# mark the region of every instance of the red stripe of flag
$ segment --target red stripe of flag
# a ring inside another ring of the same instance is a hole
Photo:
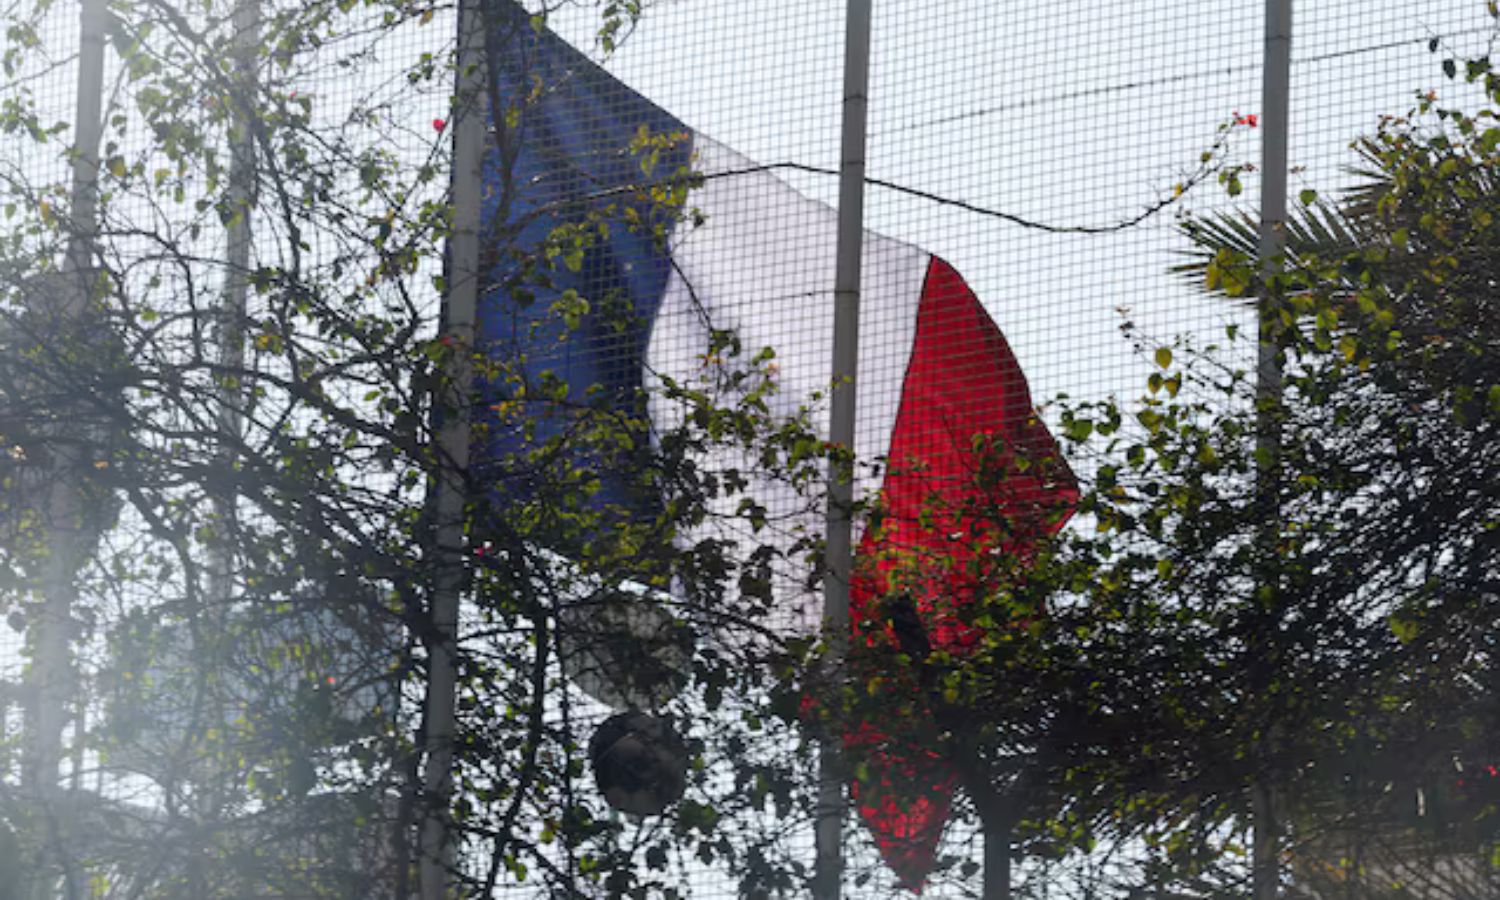
[[[867,529],[858,549],[859,563],[850,592],[855,635],[870,644],[899,642],[881,605],[894,596],[905,597],[917,610],[932,649],[962,656],[970,651],[981,635],[959,616],[991,579],[993,560],[1023,557],[1035,541],[1060,529],[1077,499],[1077,487],[1052,436],[1035,415],[1025,377],[1001,332],[957,272],[939,258],[931,258],[920,303],[915,344],[903,388],[882,489],[880,521]],[[881,726],[865,722],[846,735],[846,745],[869,767],[865,800],[853,788],[861,817],[872,831],[885,860],[907,888],[918,892],[930,873],[958,777],[952,765],[918,742],[892,740]],[[911,677],[892,679],[907,693],[886,705],[898,731],[931,721],[926,691]]]

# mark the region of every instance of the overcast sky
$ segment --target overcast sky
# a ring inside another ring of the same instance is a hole
[[[877,0],[871,95],[870,176],[1049,224],[1103,225],[1133,216],[1173,189],[1234,113],[1260,109],[1262,4],[1235,0],[1131,0],[1112,4],[1075,0],[1036,4],[985,0]],[[1171,210],[1128,232],[1108,237],[1046,235],[983,216],[871,187],[867,209],[868,226],[941,254],[962,271],[1015,345],[1039,401],[1065,390],[1075,396],[1137,391],[1145,370],[1118,335],[1122,306],[1153,335],[1215,331],[1220,309],[1163,272],[1182,245]],[[837,163],[844,8],[842,2],[672,0],[654,7],[610,65],[612,71],[695,128],[763,163],[794,161],[833,168]],[[1446,87],[1426,43],[1433,35],[1470,50],[1479,49],[1490,31],[1482,0],[1301,0],[1295,9],[1292,136],[1293,192],[1309,185],[1328,191],[1343,183],[1350,140],[1373,129],[1380,113],[1404,111],[1417,88]],[[1236,163],[1258,160],[1258,130],[1240,128],[1229,152]],[[574,10],[556,18],[559,31],[586,44],[591,13]],[[808,194],[832,201],[835,179],[797,174],[787,179]],[[1210,182],[1184,205],[1200,210],[1227,205],[1221,188]],[[1251,175],[1242,199],[1255,202],[1260,182]]]

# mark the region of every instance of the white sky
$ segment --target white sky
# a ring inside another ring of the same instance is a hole
[[[877,0],[871,88],[870,176],[1052,224],[1101,225],[1132,216],[1172,189],[1234,112],[1259,111],[1262,4],[1233,0],[1133,0],[1112,4],[1075,0],[1039,4],[972,0]],[[1039,402],[1063,390],[1076,396],[1137,392],[1145,372],[1118,334],[1119,306],[1130,306],[1143,328],[1160,335],[1209,330],[1218,321],[1215,306],[1163,272],[1181,246],[1168,212],[1125,234],[1110,237],[1050,236],[873,187],[867,201],[868,226],[943,255],[964,274],[1018,351]],[[791,160],[831,168],[837,166],[843,2],[677,0],[657,5],[609,65],[611,71],[693,127],[763,163]],[[1293,187],[1336,188],[1352,137],[1372,131],[1379,113],[1405,111],[1416,88],[1440,87],[1439,59],[1426,51],[1430,35],[1463,35],[1462,46],[1475,50],[1490,24],[1482,0],[1303,0],[1295,8],[1292,141]],[[574,9],[554,18],[560,31],[586,47],[591,13]],[[830,201],[837,195],[833,178],[787,175],[805,193]],[[1235,162],[1258,160],[1258,132],[1242,129],[1231,150]],[[1225,206],[1222,190],[1210,182],[1190,200],[1195,209]],[[1254,201],[1259,182],[1251,175],[1241,199]]]

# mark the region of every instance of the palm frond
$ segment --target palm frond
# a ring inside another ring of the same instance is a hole
[[[1342,255],[1368,245],[1375,237],[1367,216],[1350,214],[1347,210],[1326,202],[1316,201],[1296,211],[1288,220],[1285,253],[1286,262],[1293,265],[1313,259]],[[1219,253],[1225,250],[1253,260],[1260,255],[1260,234],[1259,217],[1249,211],[1219,212],[1211,217],[1186,219],[1180,227],[1191,243],[1191,247],[1181,252],[1188,260],[1170,268],[1171,272],[1195,279],[1203,278],[1210,264]]]

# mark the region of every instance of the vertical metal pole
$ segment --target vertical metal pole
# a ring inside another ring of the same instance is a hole
[[[1260,254],[1269,275],[1281,271],[1280,257],[1284,254],[1288,201],[1288,152],[1290,63],[1292,16],[1292,0],[1266,0],[1265,64],[1263,76],[1262,149],[1262,184],[1260,238]],[[1278,373],[1269,385],[1261,378],[1261,386],[1279,393],[1280,381]],[[1269,353],[1269,360],[1279,369],[1276,353]],[[1267,359],[1266,342],[1262,341],[1262,362]]]
[[[76,484],[66,475],[67,459],[58,462],[47,490],[48,555],[43,573],[44,606],[37,626],[30,715],[30,757],[23,771],[23,783],[40,797],[58,786],[62,735],[72,704],[72,666],[70,656],[73,605],[76,591],[74,580],[82,538],[81,507]],[[60,297],[45,299],[60,302],[60,310],[38,310],[56,321],[61,331],[85,311],[92,287],[94,242],[96,231],[98,152],[102,122],[101,112],[105,0],[83,0],[80,19],[81,37],[75,120],[76,141],[72,149],[72,188],[69,218],[70,232],[64,258]]]
[[[861,276],[872,0],[849,0],[847,7],[835,282],[830,441],[852,452],[855,445],[856,384]],[[843,656],[850,625],[849,595],[853,553],[852,540],[853,472],[830,463],[828,521],[826,541],[827,571],[824,581],[824,619],[829,642],[833,685],[842,685]],[[842,834],[846,805],[840,733],[826,733],[820,750],[818,803],[816,813],[816,862],[813,895],[820,900],[837,900],[841,895],[843,864]]]
[[[107,8],[104,0],[82,0],[80,14],[80,57],[75,109],[77,139],[72,151],[72,183],[70,203],[70,232],[64,271],[70,273],[92,273],[93,253],[97,227],[98,176],[99,166],[98,151],[103,127],[102,114],[104,35],[107,22]],[[69,301],[69,314],[75,316],[82,314],[88,299],[88,291],[81,291]]]
[[[216,462],[227,474],[236,465],[243,428],[245,397],[245,329],[253,232],[252,218],[257,196],[257,153],[253,127],[258,105],[258,55],[261,17],[260,0],[237,0],[231,13],[229,123],[228,139],[230,155],[227,197],[231,214],[225,229],[225,268],[214,336],[219,368],[215,390]],[[195,614],[199,620],[194,630],[194,658],[205,673],[221,667],[234,592],[235,537],[238,530],[236,492],[225,491],[212,500],[214,540],[207,549],[207,601]],[[208,771],[192,805],[202,834],[209,834],[223,812],[224,796],[214,772]],[[203,841],[195,841],[189,848],[188,885],[192,893],[205,893],[214,864]],[[202,712],[211,727],[225,720],[224,699],[213,678],[202,678],[198,690],[207,694]]]
[[[47,489],[47,556],[42,574],[43,607],[37,625],[29,714],[30,740],[23,772],[23,786],[31,796],[49,806],[59,791],[63,731],[73,707],[74,674],[71,656],[72,612],[76,596],[75,576],[84,544],[82,498],[69,470],[76,462],[76,448],[60,448]],[[52,320],[67,339],[77,339],[76,330],[68,327],[86,312],[93,286],[98,192],[99,148],[102,125],[104,34],[107,13],[104,0],[83,0],[80,9],[80,49],[75,111],[75,143],[71,150],[72,181],[69,211],[69,230],[57,309],[37,311]],[[65,894],[70,897],[82,894],[75,872],[68,871],[65,846],[50,846],[48,854],[65,869]],[[60,821],[51,844],[66,844],[65,823]],[[48,879],[42,878],[38,889],[46,892]]]
[[[452,345],[440,395],[443,411],[438,435],[438,472],[434,484],[434,541],[436,569],[430,611],[432,628],[425,710],[426,758],[423,787],[424,812],[420,840],[420,895],[423,900],[441,900],[449,896],[455,846],[449,809],[453,783],[452,763],[455,731],[457,624],[464,579],[465,483],[471,434],[469,402],[474,377],[472,359],[479,277],[480,206],[486,113],[483,69],[484,23],[478,0],[460,2],[456,87],[451,121],[454,129],[453,220],[448,245],[449,270],[442,325]]]
[[[257,61],[261,13],[259,0],[238,0],[232,14],[235,95],[232,102],[230,145],[229,198],[232,214],[226,229],[226,266],[223,297],[218,324],[219,361],[222,371],[217,391],[217,424],[220,435],[220,464],[232,467],[243,428],[244,387],[241,373],[245,362],[244,341],[252,241],[252,213],[256,202],[257,172],[256,145],[252,129],[258,90]],[[235,498],[226,496],[215,503],[219,544],[214,548],[210,568],[210,601],[224,607],[231,598],[233,553],[229,544],[236,521]]]
[[[1264,287],[1259,306],[1257,377],[1257,491],[1262,519],[1259,557],[1262,565],[1261,584],[1271,586],[1271,597],[1276,597],[1275,547],[1278,531],[1279,408],[1281,404],[1283,375],[1278,345],[1280,326],[1275,280],[1284,266],[1287,213],[1290,58],[1292,23],[1292,0],[1266,0],[1262,132],[1262,188],[1259,250]],[[1252,859],[1252,892],[1255,900],[1274,900],[1280,889],[1280,833],[1275,787],[1269,775],[1261,772],[1250,789],[1254,837]],[[1275,749],[1263,740],[1257,756],[1263,766]],[[1254,660],[1255,664],[1268,665],[1269,660]],[[1268,736],[1274,740],[1276,730],[1273,725]],[[1274,602],[1266,614],[1275,616]]]

